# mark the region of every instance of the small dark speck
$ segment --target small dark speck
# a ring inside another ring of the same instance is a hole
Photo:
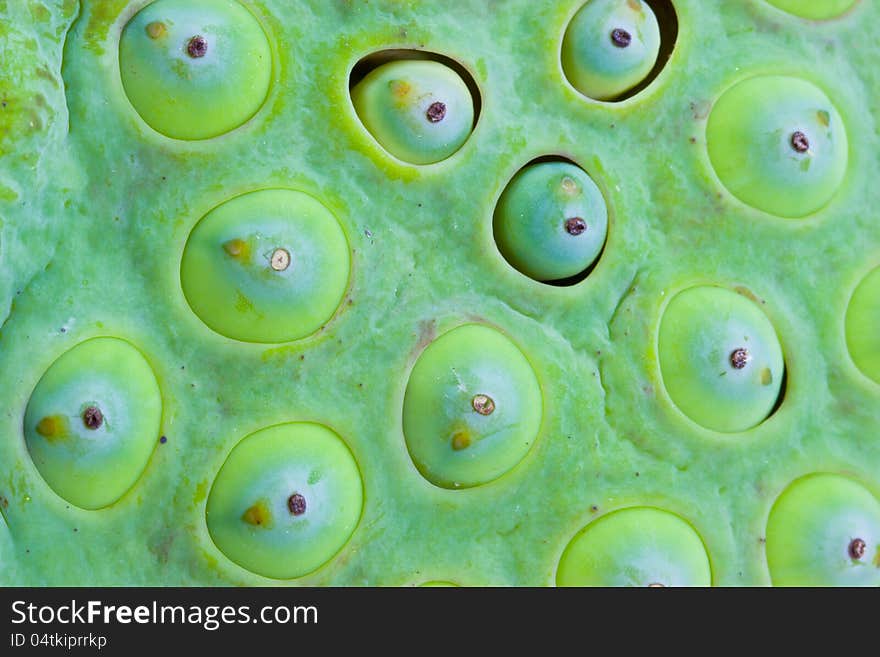
[[[422,203],[418,203],[418,205],[417,203],[418,207],[422,207]]]
[[[167,179],[167,177],[166,176],[162,176],[161,179],[162,181],[166,181]]]
[[[764,537],[759,537],[758,542],[762,544],[766,543],[766,538]]]
[[[358,383],[358,388],[363,388],[363,383]]]
[[[2,101],[2,107],[7,107],[7,103],[6,101]]]
[[[302,362],[305,358],[305,355],[303,354],[302,353],[299,357],[299,358]]]
[[[78,528],[73,528],[74,533],[75,532],[78,532]]]
[[[61,327],[60,330],[61,333],[66,333],[66,329],[67,330],[65,327]]]
[[[598,506],[594,504],[595,505],[591,505],[590,510],[594,513],[598,512],[599,508]]]
[[[180,368],[182,370],[186,369],[184,368],[186,367],[182,365]]]
[[[695,144],[697,141],[696,137],[691,137],[690,136],[689,141],[691,144]]]
[[[167,441],[167,437],[163,435],[163,436],[160,437],[160,443],[165,444]]]
[[[613,129],[617,126],[613,123],[608,126],[612,129]]]
[[[635,472],[635,476],[638,477],[640,476],[640,473],[639,472]]]

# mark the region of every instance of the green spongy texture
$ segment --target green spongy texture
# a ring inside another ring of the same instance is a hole
[[[715,585],[770,585],[763,540],[773,502],[793,480],[816,471],[843,473],[880,495],[880,386],[858,371],[847,352],[844,320],[849,299],[860,280],[880,262],[880,138],[875,121],[880,105],[880,47],[863,29],[880,21],[880,3],[863,1],[839,19],[806,21],[761,1],[674,0],[679,34],[670,59],[650,86],[621,104],[590,101],[568,84],[559,64],[562,35],[581,2],[462,1],[246,0],[273,47],[273,77],[267,101],[251,120],[225,136],[197,142],[174,141],[151,130],[134,111],[121,86],[117,50],[121,30],[145,2],[0,1],[0,323],[0,585],[256,585],[277,583],[234,564],[211,542],[204,515],[214,477],[237,442],[264,426],[307,420],[328,426],[346,442],[359,465],[364,487],[363,515],[346,546],[324,566],[290,584],[407,586],[437,579],[460,585],[552,585],[564,547],[590,520],[631,505],[663,508],[689,521],[705,544]],[[180,286],[180,261],[188,234],[209,209],[249,190],[280,187],[301,190],[320,200],[343,225],[352,253],[351,284],[337,314],[313,336],[280,346],[239,342],[210,331],[190,309]],[[516,467],[490,484],[460,491],[437,488],[420,476],[405,447],[401,416],[405,386],[416,357],[435,336],[476,321],[502,330],[527,356],[543,389],[543,422],[534,446]],[[142,351],[155,373],[163,397],[162,436],[141,478],[115,505],[96,511],[78,509],[53,493],[31,462],[23,436],[23,418],[30,394],[53,361],[76,344],[102,334],[126,339]],[[801,220],[781,219],[744,205],[719,184],[704,144],[708,112],[723,90],[753,73],[800,76],[823,90],[839,110],[849,137],[849,163],[843,183],[827,206]],[[656,334],[666,301],[677,292],[700,283],[738,289],[756,300],[779,333],[788,372],[781,408],[754,429],[728,436],[702,429],[674,407],[660,380]],[[360,58],[385,49],[423,49],[458,60],[479,86],[482,107],[473,133],[457,153],[436,165],[417,167],[392,160],[361,125],[349,99],[349,74]],[[524,164],[546,155],[562,156],[591,172],[609,206],[609,239],[594,271],[576,285],[553,287],[526,278],[507,263],[493,242],[492,218],[497,198]]]

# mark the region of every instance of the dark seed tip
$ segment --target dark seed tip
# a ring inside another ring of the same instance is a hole
[[[733,368],[739,370],[744,368],[750,360],[750,355],[747,349],[743,348],[736,348],[730,355],[730,362]]]
[[[306,500],[300,493],[293,493],[288,500],[288,506],[290,513],[296,516],[302,515],[306,510]]]
[[[89,406],[84,411],[82,417],[84,425],[91,430],[96,430],[101,427],[103,420],[103,415],[99,408],[93,406]]]
[[[614,45],[620,48],[625,48],[630,45],[632,38],[629,32],[620,28],[615,28],[611,33],[611,40]]]
[[[187,45],[187,52],[191,58],[200,58],[206,55],[208,47],[208,43],[205,37],[197,34],[190,39]]]
[[[799,153],[803,153],[809,150],[810,144],[806,135],[800,131],[796,131],[791,136],[791,145],[794,150]]]
[[[864,540],[860,538],[854,538],[851,542],[848,549],[849,554],[852,559],[859,560],[864,556],[866,549],[866,544]]]
[[[446,112],[446,106],[443,102],[435,101],[428,108],[426,112],[426,117],[429,122],[434,123],[440,122],[445,118]]]
[[[565,223],[565,229],[568,234],[575,236],[582,234],[587,228],[586,222],[581,217],[574,217],[566,220]]]
[[[484,394],[476,394],[472,400],[472,407],[478,414],[486,416],[494,412],[495,408],[494,400],[490,397]]]

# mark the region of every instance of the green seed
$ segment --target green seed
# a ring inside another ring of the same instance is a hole
[[[289,423],[262,429],[242,439],[232,450],[217,475],[210,492],[206,509],[208,530],[216,546],[232,561],[256,574],[275,579],[293,579],[312,572],[333,558],[349,540],[359,520],[363,504],[363,488],[359,469],[349,449],[339,436],[324,426],[312,423]]]
[[[837,17],[852,8],[857,0],[767,0],[769,4],[773,5],[782,10],[803,18],[814,20],[825,20]]]
[[[772,324],[756,304],[742,295],[720,287],[702,286],[688,289],[678,294],[671,300],[662,317],[658,337],[658,351],[663,383],[674,404],[693,421],[711,430],[722,432],[740,432],[755,426],[767,417],[776,403],[780,393],[784,364],[780,343]]]
[[[562,65],[566,76],[573,86],[586,96],[599,100],[612,100],[641,83],[650,73],[657,60],[661,41],[659,25],[651,8],[641,0],[589,0],[575,15],[566,30],[562,45]]]
[[[559,564],[556,580],[558,586],[606,586],[663,587],[710,586],[712,582],[710,563],[702,540],[688,522],[669,512],[650,507],[632,507],[613,512],[591,522],[574,537],[565,549]]]
[[[409,378],[403,406],[403,429],[408,449],[417,467],[424,477],[436,485],[445,488],[471,487],[487,483],[505,474],[524,458],[537,437],[542,417],[542,394],[536,375],[523,353],[503,333],[483,325],[470,324],[457,327],[433,341],[419,357]]]
[[[28,403],[24,421],[25,440],[34,463],[47,484],[60,496],[72,504],[87,509],[97,509],[113,504],[134,485],[145,469],[159,436],[162,408],[160,391],[151,367],[136,348],[120,338],[101,337],[80,343],[65,353],[54,362],[39,381]]]
[[[312,334],[332,318],[346,291],[350,269],[350,256],[346,237],[340,224],[330,211],[313,197],[301,192],[275,189],[253,192],[234,198],[213,209],[198,222],[186,243],[181,265],[181,282],[185,296],[196,315],[213,330],[227,337],[248,342],[269,343],[296,340]]]
[[[370,72],[351,90],[351,98],[358,115],[366,128],[383,148],[394,157],[413,164],[430,164],[446,159],[462,146],[472,132],[474,120],[474,102],[467,85],[455,71],[440,62],[425,60],[400,60],[381,65]]]
[[[496,207],[493,224],[496,243],[502,254],[512,266],[525,275],[540,281],[553,281],[577,275],[585,270],[596,260],[604,245],[607,233],[608,215],[605,200],[597,185],[582,169],[568,162],[543,162],[526,166],[517,173],[504,190]]]
[[[845,323],[847,344],[851,358],[862,373],[880,385],[880,266],[869,273],[858,285],[851,299],[847,310]]]
[[[880,501],[860,483],[838,474],[822,473],[809,475],[795,481],[778,498],[769,515],[766,538],[767,561],[773,584],[779,586],[880,586]]]
[[[839,114],[826,95],[811,83],[795,78],[780,76],[758,76],[741,81],[723,93],[710,113],[707,126],[707,146],[711,162],[722,184],[740,201],[765,212],[787,218],[804,217],[821,209],[832,199],[846,174],[848,156],[847,135]]]
[[[255,17],[236,0],[156,0],[139,11],[123,29],[119,50],[120,68],[123,86],[130,101],[143,120],[159,133],[175,139],[196,140],[212,138],[239,127],[254,115],[266,99],[272,74],[272,56],[266,35]]]

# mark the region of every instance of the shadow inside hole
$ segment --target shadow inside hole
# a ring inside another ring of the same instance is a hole
[[[666,65],[672,54],[677,40],[678,32],[678,24],[677,15],[671,0],[642,0],[651,8],[655,15],[659,26],[661,40],[657,59],[654,66],[647,76],[639,84],[616,97],[609,102],[620,102],[638,94],[653,82]]]
[[[572,276],[561,279],[549,280],[541,280],[533,278],[527,274],[519,272],[525,276],[544,284],[557,287],[566,287],[578,284],[589,276],[601,260],[606,247],[611,226],[611,212],[607,204],[607,200],[601,186],[598,187],[605,201],[607,215],[606,234],[599,252],[593,261],[582,271]],[[595,182],[592,175],[577,163],[566,157],[559,155],[545,155],[534,158],[520,168],[508,182],[505,189],[517,174],[531,166],[544,163],[563,163],[572,165],[582,170]],[[498,238],[495,231],[494,211],[493,214],[493,237],[496,243],[496,247],[509,265],[519,271],[507,258],[498,246]]]
[[[783,361],[783,369],[782,378],[778,395],[774,405],[761,423],[765,422],[770,418],[779,410],[784,400],[787,389],[787,379],[788,375],[787,373],[788,369],[785,363]]]
[[[482,106],[480,90],[472,75],[460,62],[447,56],[427,51],[404,49],[386,49],[368,55],[359,60],[352,69],[349,78],[349,92],[369,73],[380,66],[393,61],[410,60],[426,60],[438,62],[455,71],[463,81],[469,90],[473,102],[474,116],[472,131],[478,122]]]

